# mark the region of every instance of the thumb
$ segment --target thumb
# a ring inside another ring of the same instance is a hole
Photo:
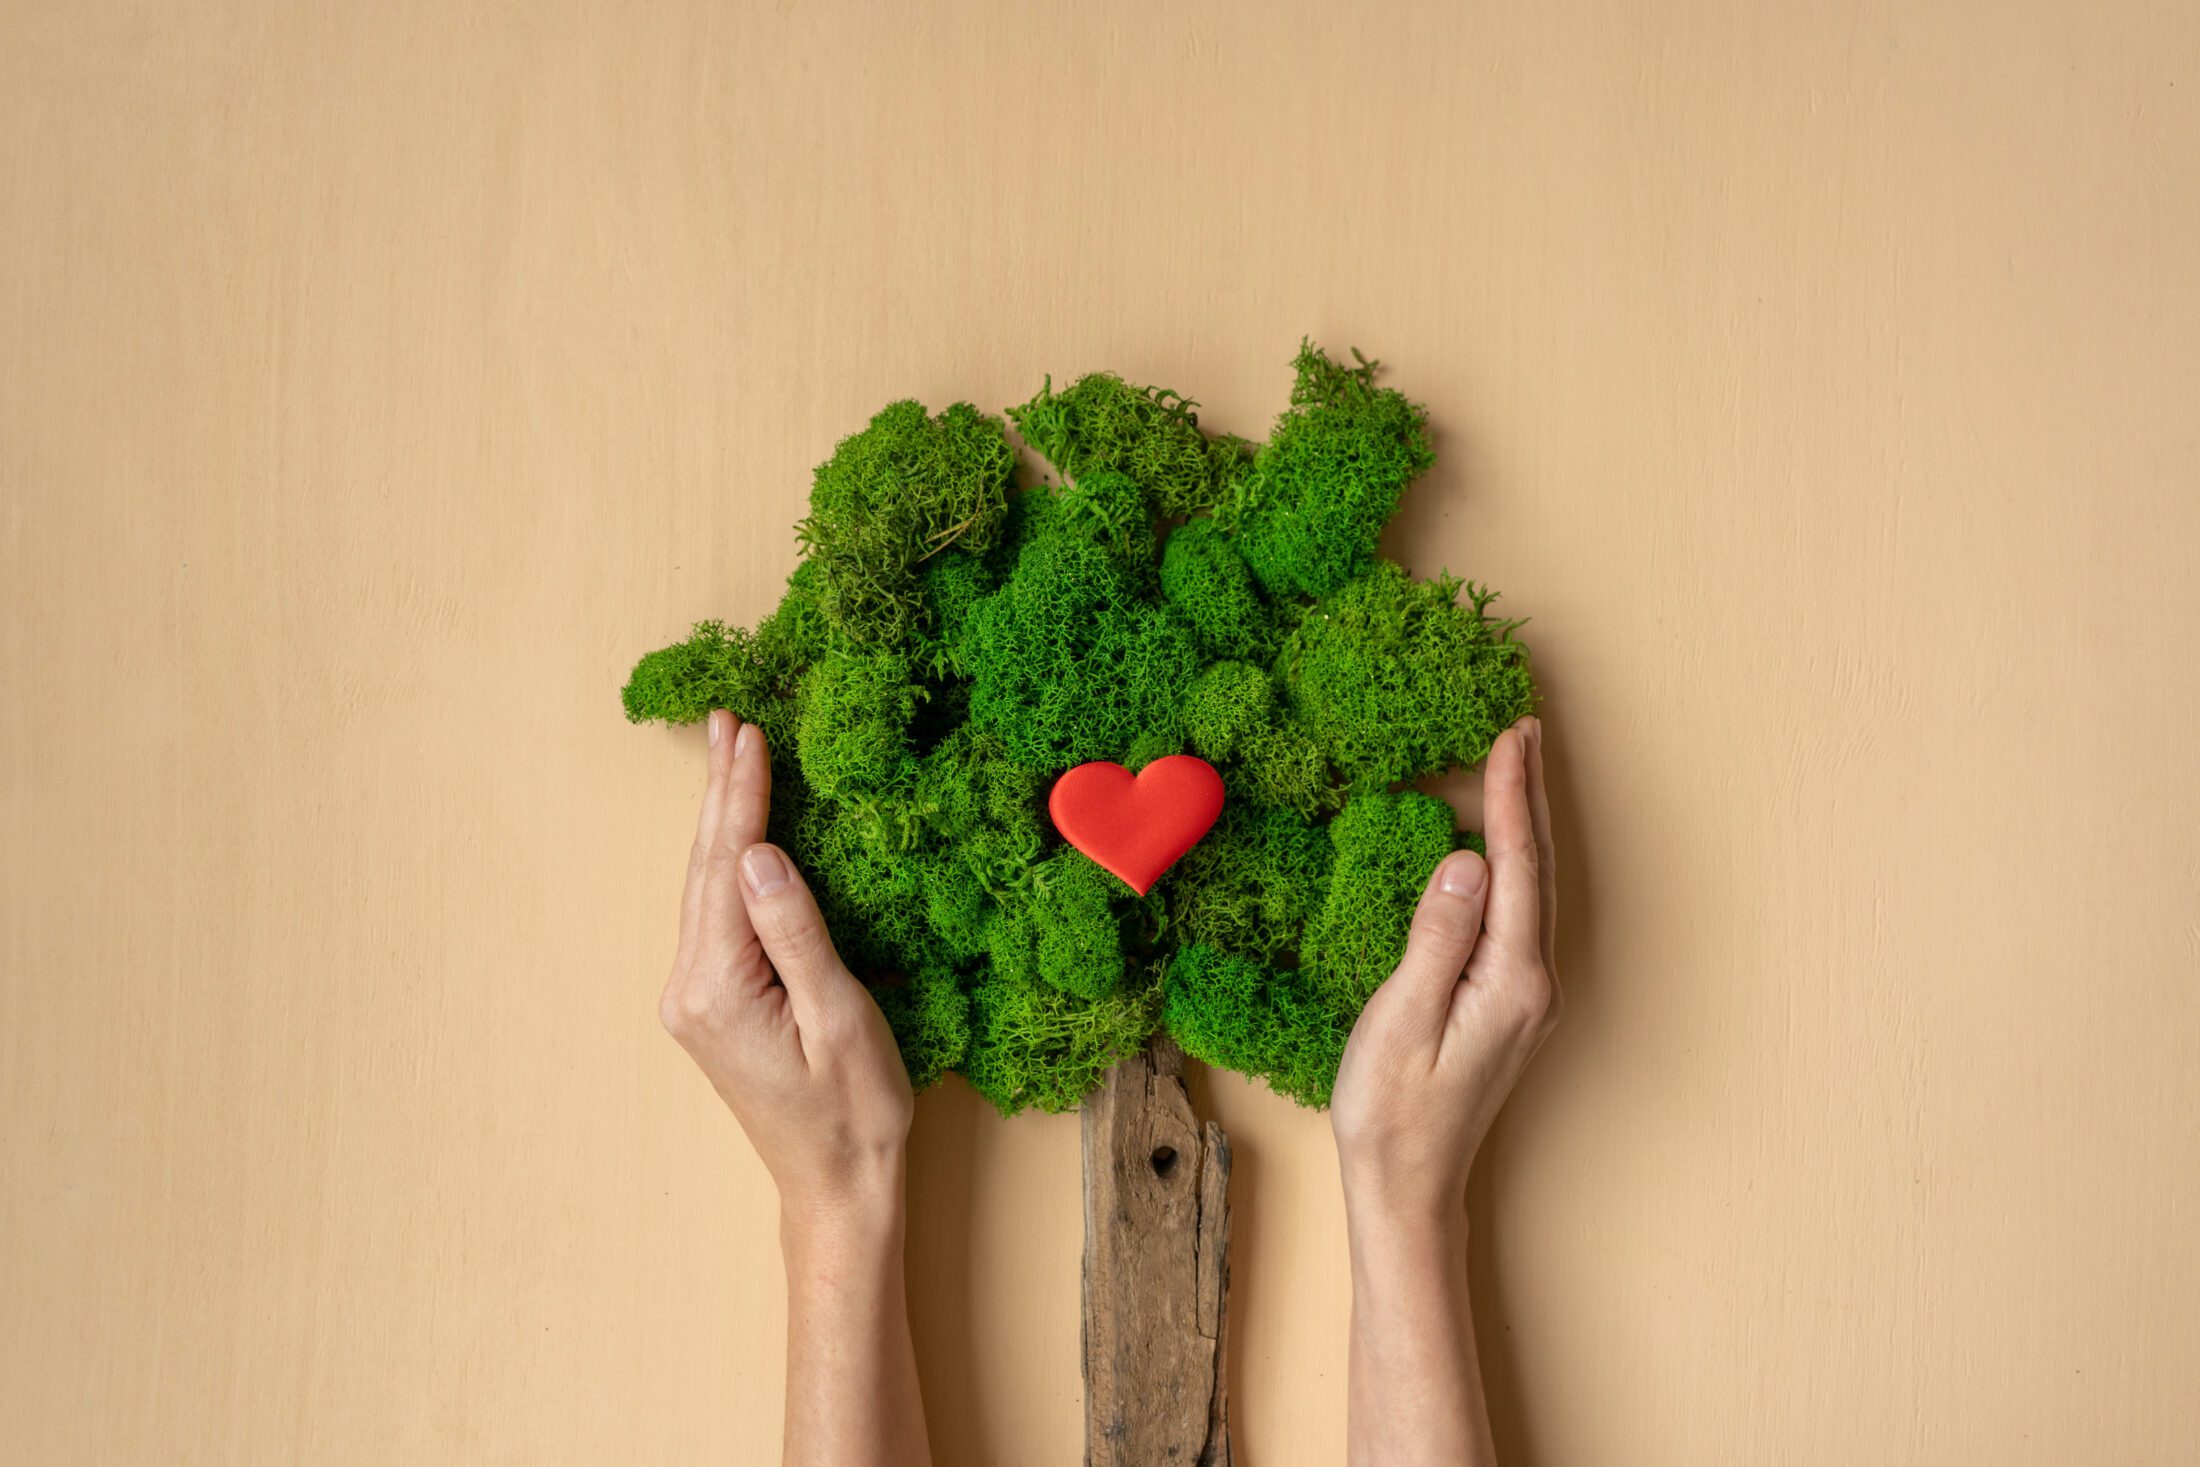
[[[1432,874],[1412,920],[1405,952],[1385,988],[1396,991],[1399,1006],[1438,1029],[1447,1015],[1455,990],[1480,934],[1488,885],[1488,869],[1482,857],[1469,849],[1447,855]]]
[[[754,933],[796,1008],[798,1024],[807,1013],[814,1013],[838,981],[848,977],[811,891],[787,854],[768,842],[750,845],[739,858],[744,902]]]

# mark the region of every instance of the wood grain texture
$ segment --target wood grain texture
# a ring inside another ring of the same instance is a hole
[[[1085,1467],[1134,1467],[1160,1463],[1228,1467],[1231,1461],[1226,1368],[1230,1146],[1220,1126],[1196,1116],[1185,1082],[1186,1057],[1173,1041],[1160,1037],[1110,1070],[1104,1087],[1081,1108],[1084,1227],[1081,1352],[1085,1398]]]
[[[15,0],[0,24],[0,1461],[47,1464],[604,1464],[775,1459],[783,1308],[767,1182],[712,1095],[654,1024],[703,759],[700,734],[628,728],[613,695],[633,657],[705,615],[754,621],[792,568],[810,468],[891,398],[1001,406],[1098,365],[1191,393],[1212,428],[1265,433],[1301,333],[1377,355],[1432,413],[1441,455],[1387,540],[1407,564],[1491,581],[1526,628],[1546,692],[1569,1013],[1493,1135],[1473,1184],[1473,1286],[1504,1460],[1518,1464],[2165,1464],[2200,1439],[2200,671],[2200,415],[2200,13],[2186,0],[1819,0],[1119,4]],[[911,1185],[911,1302],[942,1465],[1071,1463],[1080,1451],[1078,1121],[998,1117],[955,1082],[920,1102]],[[1261,1467],[1333,1467],[1341,1458],[1348,1273],[1326,1119],[1198,1071],[1191,1090],[1233,1144],[1229,1399],[1238,1456]]]

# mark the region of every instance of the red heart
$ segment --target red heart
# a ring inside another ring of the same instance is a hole
[[[1220,814],[1225,794],[1221,777],[1207,761],[1180,753],[1153,761],[1135,776],[1122,765],[1099,760],[1074,767],[1057,779],[1049,797],[1049,812],[1059,832],[1072,845],[1142,895],[1210,829]]]

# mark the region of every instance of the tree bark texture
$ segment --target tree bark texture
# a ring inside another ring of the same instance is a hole
[[[1184,1081],[1185,1056],[1171,1040],[1158,1035],[1143,1052],[1119,1063],[1082,1111],[1084,1209],[1083,1324],[1087,1467],[1228,1467],[1230,1460],[1225,1371],[1229,1144],[1220,1126],[1195,1116]]]

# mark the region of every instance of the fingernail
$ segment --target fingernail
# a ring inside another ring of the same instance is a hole
[[[770,845],[752,846],[742,859],[743,877],[753,893],[760,896],[771,894],[787,884],[790,874],[787,864],[781,855]]]
[[[754,740],[754,727],[743,721],[736,736],[734,747],[734,757],[738,759],[748,751]]]
[[[717,710],[712,710],[706,716],[706,725],[709,744],[714,747],[721,741],[722,733],[722,724]]]
[[[1439,872],[1438,888],[1446,894],[1462,897],[1471,897],[1480,892],[1486,879],[1486,869],[1482,861],[1469,852],[1459,852],[1447,857]]]

